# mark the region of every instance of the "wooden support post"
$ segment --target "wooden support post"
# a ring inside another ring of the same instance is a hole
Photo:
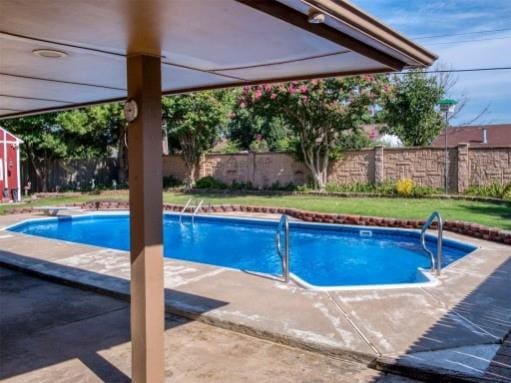
[[[164,381],[164,299],[162,221],[162,142],[161,113],[161,61],[159,57],[144,55],[136,55],[127,57],[128,97],[136,100],[138,107],[138,116],[128,128],[129,197],[130,201],[131,257],[131,331],[132,353],[132,382],[142,382],[159,383]]]

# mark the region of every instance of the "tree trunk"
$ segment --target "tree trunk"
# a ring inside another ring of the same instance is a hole
[[[328,161],[329,150],[324,150],[323,157],[321,155],[321,147],[315,148],[307,148],[304,144],[305,140],[302,139],[301,144],[302,151],[304,162],[311,172],[312,174],[315,188],[319,189],[319,191],[325,191],[327,181]]]
[[[40,167],[38,165],[31,155],[30,157],[29,155],[31,165],[34,170],[34,172],[36,176],[36,182],[31,184],[35,185],[34,186],[34,192],[36,192],[40,190],[43,192],[47,192],[47,178],[46,174],[44,170],[44,165]]]
[[[187,173],[187,174],[185,182],[185,187],[188,191],[189,190],[193,188],[195,184],[196,170],[196,164],[189,165],[185,160],[186,165]]]
[[[196,168],[198,167],[197,165],[200,160],[200,153],[197,153],[195,140],[193,136],[188,134],[180,135],[179,139],[182,152],[182,156],[187,170],[187,176],[185,182],[185,189],[191,189],[195,184]]]
[[[41,177],[42,187],[42,192],[48,192],[48,174],[47,172],[43,170]]]

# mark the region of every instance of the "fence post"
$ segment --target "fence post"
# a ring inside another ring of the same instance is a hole
[[[247,181],[251,183],[251,184],[255,186],[255,182],[256,164],[256,152],[249,151],[248,156],[248,162],[247,160],[248,170]]]
[[[460,143],[457,147],[457,192],[462,193],[469,187],[470,179],[469,149],[469,143]]]
[[[384,150],[383,146],[376,146],[374,149],[374,183],[376,184],[383,183],[384,179]]]

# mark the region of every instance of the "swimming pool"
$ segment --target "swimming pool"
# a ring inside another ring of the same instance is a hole
[[[346,286],[402,285],[413,284],[418,285],[431,281],[419,268],[430,269],[430,259],[420,247],[418,232],[409,230],[290,222],[290,270],[295,279],[309,287],[330,288]],[[280,260],[275,245],[276,221],[205,216],[196,216],[194,225],[186,215],[181,225],[176,214],[164,214],[164,257],[237,269],[250,272],[278,275],[282,273]],[[94,214],[82,216],[51,218],[31,220],[12,226],[7,230],[27,234],[121,250],[129,250],[129,218],[127,214]],[[443,246],[443,268],[477,248],[460,242],[444,239]],[[428,235],[427,246],[436,252],[436,238]]]

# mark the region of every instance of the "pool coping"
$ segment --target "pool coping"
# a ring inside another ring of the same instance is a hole
[[[437,286],[442,282],[432,271],[420,267],[416,270],[427,280],[423,282],[407,283],[370,284],[360,285],[317,285],[310,283],[291,272],[290,279],[298,286],[309,290],[322,291],[357,291],[416,288],[433,287]],[[295,226],[321,228],[333,231],[337,228],[348,229],[359,231],[366,230],[380,232],[396,232],[411,233],[420,235],[420,230],[395,227],[382,227],[363,225],[353,225],[332,223],[328,224],[317,222],[306,222],[294,221],[289,224]],[[45,221],[53,221],[61,219],[77,219],[85,217],[104,216],[129,216],[129,211],[115,210],[117,211],[89,211],[84,213],[59,216],[51,216],[26,219],[8,226],[0,228],[0,232],[5,231],[15,232],[10,229],[32,222]],[[235,217],[212,214],[208,215],[202,214],[167,212],[162,215],[192,217],[208,219],[213,218],[217,220],[249,222],[276,223],[274,219],[251,217]],[[205,264],[212,267],[257,275],[278,280],[279,276],[235,268],[180,259],[170,258],[182,262],[194,264]],[[469,247],[473,248],[460,258],[441,269],[446,270],[468,255],[479,250],[479,246],[470,243],[466,243],[444,236],[443,240],[451,245],[459,247]],[[81,244],[100,249],[106,249],[117,251],[129,252],[130,251],[72,241],[16,232],[17,234],[24,235],[73,244]],[[427,231],[426,238],[431,240],[437,237]]]

